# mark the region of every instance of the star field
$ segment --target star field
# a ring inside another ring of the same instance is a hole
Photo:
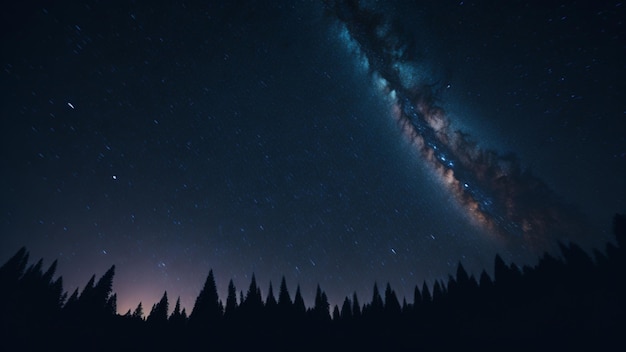
[[[114,285],[120,313],[142,302],[146,307],[157,301],[165,290],[190,310],[209,270],[213,268],[222,300],[230,277],[244,291],[253,272],[265,294],[270,279],[275,288],[284,274],[292,294],[300,283],[305,300],[311,302],[318,282],[334,305],[353,292],[368,298],[374,281],[392,284],[401,297],[411,293],[415,284],[447,277],[460,260],[474,274],[491,267],[498,251],[508,260],[533,263],[526,250],[506,248],[472,224],[406,140],[371,78],[338,35],[335,18],[319,3],[193,2],[167,4],[90,2],[16,5],[3,14],[0,78],[3,171],[0,177],[0,257],[7,258],[23,245],[47,263],[57,259],[66,291],[85,284],[92,274],[101,275],[114,263],[117,269]],[[626,44],[623,3],[595,5],[477,4],[466,1],[441,4],[386,4],[379,9],[398,20],[413,40],[415,59],[421,63],[423,79],[434,85],[439,104],[449,113],[452,125],[472,135],[482,147],[513,153],[569,205],[584,214],[589,233],[579,240],[588,249],[608,241],[611,215],[626,211]]]

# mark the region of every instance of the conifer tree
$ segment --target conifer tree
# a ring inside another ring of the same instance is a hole
[[[244,304],[245,308],[250,312],[251,311],[258,312],[263,306],[263,301],[260,290],[256,282],[255,276],[253,273],[251,280],[245,299]]]
[[[352,304],[349,298],[346,296],[343,302],[342,307],[340,313],[342,320],[350,320],[352,317]]]
[[[222,315],[222,311],[212,270],[210,270],[202,290],[201,291],[196,299],[195,304],[189,319],[189,324],[196,326],[203,326],[215,324],[219,321]]]
[[[494,271],[495,281],[496,285],[503,285],[508,284],[508,280],[510,276],[509,273],[510,270],[498,253],[495,257]]]
[[[372,298],[369,308],[369,312],[375,315],[379,315],[383,312],[384,308],[383,300],[379,292],[379,290],[377,284],[378,283],[374,283]]]
[[[226,316],[232,316],[232,315],[235,311],[237,307],[237,294],[235,286],[232,280],[232,278],[229,282],[228,288],[228,292],[225,309],[224,314]]]
[[[43,274],[42,278],[43,282],[47,284],[52,282],[53,281],[53,277],[56,271],[57,265],[57,260],[54,260],[54,261],[50,266],[47,271]]]
[[[329,310],[329,303],[326,295],[321,289],[319,285],[317,285],[314,307],[312,311],[314,318],[318,320],[324,321],[330,319]]]
[[[78,288],[76,288],[70,296],[65,303],[63,307],[63,311],[69,315],[75,314],[74,313],[77,308],[79,293]]]
[[[277,302],[274,296],[273,289],[271,281],[270,281],[269,285],[268,294],[266,300],[265,307],[271,310],[272,310],[277,306]]]
[[[143,314],[144,316],[142,302],[139,302],[138,306],[135,309],[132,314],[132,317],[136,319],[143,320]]]
[[[436,280],[433,287],[433,293],[432,298],[433,302],[439,302],[443,297],[443,291],[442,287],[439,282],[439,280]]]
[[[397,316],[401,313],[401,307],[396,294],[391,288],[390,284],[387,283],[385,291],[385,304],[384,309],[388,315]]]
[[[361,308],[356,292],[353,293],[352,306],[352,316],[356,319],[360,319],[362,311]]]
[[[167,295],[166,290],[160,301],[154,305],[151,311],[146,320],[150,324],[162,326],[168,321],[168,311],[169,307]]]
[[[285,277],[283,276],[281,280],[279,291],[278,305],[284,309],[288,309],[292,304],[292,303],[287,287]]]
[[[24,246],[22,247],[4,264],[0,268],[0,287],[9,287],[9,285],[16,285],[18,281],[23,275],[26,267],[28,263],[29,254]]]
[[[169,320],[173,320],[171,319],[176,318],[181,314],[180,307],[180,296],[179,296],[176,301],[174,309],[172,313],[169,318]]]
[[[419,289],[418,285],[415,285],[414,289],[413,300],[413,307],[414,309],[418,309],[419,305],[420,307],[422,303],[422,296]]]
[[[180,302],[180,297],[178,297],[173,311],[169,318],[169,321],[172,326],[177,327],[183,327],[186,321],[186,314],[183,308],[183,311],[181,311]]]
[[[481,272],[479,284],[482,289],[483,287],[483,289],[491,287],[493,283],[490,276],[489,276],[485,270],[484,270]]]
[[[110,269],[100,278],[94,288],[94,300],[99,307],[106,308],[107,303],[110,297],[112,292],[113,278],[115,274],[115,265],[112,265]]]
[[[296,294],[295,294],[293,306],[294,306],[294,310],[298,317],[303,317],[306,312],[306,307],[304,303],[304,301],[301,294],[300,286],[298,285],[297,287]]]
[[[469,284],[469,277],[461,262],[459,262],[457,268],[456,277],[456,281],[461,288],[462,290],[464,286],[465,286]]]

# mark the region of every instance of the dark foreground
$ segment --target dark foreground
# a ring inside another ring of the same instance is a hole
[[[292,298],[283,279],[276,299],[272,290],[263,298],[254,277],[245,295],[238,296],[232,281],[225,304],[219,298],[211,271],[190,315],[177,304],[170,315],[167,293],[153,306],[145,319],[142,305],[124,315],[116,315],[116,295],[111,293],[114,266],[97,281],[92,277],[82,292],[75,291],[70,297],[63,291],[62,278],[54,279],[56,263],[44,271],[41,262],[28,266],[28,252],[23,248],[0,268],[0,350],[360,350],[438,350],[442,349],[487,350],[626,350],[626,215],[615,215],[614,226],[617,246],[608,243],[604,252],[594,251],[592,257],[575,244],[561,245],[561,257],[545,254],[537,266],[520,268],[513,264],[507,266],[498,255],[495,259],[495,274],[493,279],[484,272],[477,278],[468,275],[460,263],[456,275],[445,282],[436,282],[432,288],[416,286],[412,302],[400,301],[389,285],[382,291],[375,284],[371,300],[362,305],[356,295],[346,298],[342,305],[330,309],[325,293],[318,288],[314,307],[306,308],[298,287]]]

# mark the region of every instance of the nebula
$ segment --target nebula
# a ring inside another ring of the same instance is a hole
[[[513,153],[503,154],[483,148],[469,134],[453,129],[446,111],[436,103],[435,87],[424,83],[422,71],[418,62],[411,59],[415,46],[398,24],[374,9],[370,9],[356,1],[328,1],[326,5],[328,12],[338,20],[340,37],[349,47],[370,74],[375,85],[391,104],[390,116],[397,120],[398,125],[443,186],[450,192],[474,224],[484,229],[494,239],[510,246],[522,247],[533,253],[539,253],[554,248],[556,242],[574,238],[583,232],[584,224],[579,212],[572,206],[567,204],[541,180],[522,167],[518,158]]]

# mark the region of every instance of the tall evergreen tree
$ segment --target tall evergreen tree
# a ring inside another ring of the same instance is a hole
[[[180,316],[181,312],[180,303],[180,296],[179,296],[176,301],[175,306],[169,318],[167,319],[171,321],[174,317],[176,317]]]
[[[443,297],[444,296],[442,287],[438,280],[436,280],[433,286],[433,293],[432,298],[433,302],[439,302]]]
[[[510,276],[509,272],[510,270],[498,253],[495,257],[494,269],[495,283],[498,285],[503,285],[508,284]]]
[[[25,247],[22,247],[4,264],[0,268],[0,287],[10,287],[7,285],[13,285],[17,284],[18,280],[23,276],[25,270],[28,263],[29,254]]]
[[[392,290],[390,285],[391,284],[387,283],[385,291],[385,310],[388,315],[397,316],[401,313],[401,307],[396,294],[394,290]]]
[[[469,283],[470,279],[468,274],[464,268],[461,262],[459,262],[457,268],[456,277],[456,281],[461,289],[470,284]]]
[[[43,282],[47,283],[51,283],[53,281],[53,277],[56,271],[57,265],[57,260],[54,260],[54,261],[50,266],[47,271],[43,274],[42,278]]]
[[[98,308],[102,307],[106,309],[107,303],[110,297],[112,292],[113,278],[115,274],[115,265],[112,265],[102,277],[98,281],[94,288],[94,301],[98,303]]]
[[[293,305],[294,307],[294,311],[297,315],[299,317],[303,317],[306,312],[306,307],[303,299],[301,293],[300,286],[298,285],[297,287]]]
[[[229,282],[228,288],[228,292],[225,309],[224,314],[226,316],[232,316],[232,315],[235,311],[237,307],[237,294],[235,286],[232,280],[232,278]]]
[[[63,311],[68,315],[73,315],[77,308],[78,302],[79,292],[77,287],[70,296],[65,303],[63,307]]]
[[[150,324],[162,326],[166,324],[168,320],[168,315],[169,305],[166,290],[160,301],[154,305],[151,311],[146,320]]]
[[[418,285],[415,285],[414,289],[413,300],[413,305],[414,309],[416,309],[421,305],[422,301],[422,296],[419,289]]]
[[[484,270],[481,272],[479,284],[482,289],[491,287],[493,283],[490,276],[489,276],[485,270]]]
[[[280,307],[288,309],[290,307],[291,307],[292,303],[287,287],[285,277],[283,276],[281,280],[280,288],[279,289],[279,293],[278,304]]]
[[[383,312],[384,308],[384,304],[378,288],[377,283],[374,283],[372,298],[369,308],[369,312],[375,315],[379,315]]]
[[[355,319],[359,319],[361,316],[362,311],[361,308],[356,292],[353,293],[352,304],[352,315]]]
[[[78,298],[79,303],[82,305],[91,300],[93,296],[93,292],[95,284],[95,274],[93,274],[90,279],[81,292],[79,297]]]
[[[314,318],[318,320],[325,321],[330,318],[329,311],[329,303],[326,295],[321,289],[319,285],[317,285],[315,300],[315,303],[312,312]]]
[[[265,305],[268,309],[272,310],[277,307],[277,302],[274,296],[273,289],[271,281],[270,281],[269,285],[268,294],[267,296]]]
[[[197,327],[217,324],[222,315],[222,311],[212,270],[210,270],[202,290],[201,291],[196,299],[192,312],[189,318],[189,324]]]
[[[139,302],[138,306],[135,309],[132,314],[132,317],[136,319],[143,320],[144,313],[143,310],[142,302]]]
[[[352,304],[349,298],[346,296],[343,302],[342,307],[340,313],[341,318],[344,320],[350,320],[352,317]]]
[[[173,311],[169,318],[169,321],[172,326],[180,328],[181,327],[185,325],[186,321],[186,314],[183,308],[183,311],[181,311],[180,302],[180,297],[178,297]]]
[[[252,311],[257,312],[263,307],[263,301],[260,290],[256,282],[255,276],[253,273],[251,280],[245,299],[244,304],[243,304],[248,311]],[[255,313],[250,313],[253,314]]]
[[[92,276],[84,288],[75,304],[68,304],[68,312],[75,317],[80,317],[83,319],[100,319],[105,316],[111,316],[115,314],[116,305],[116,301],[111,299],[112,289],[112,283],[115,272],[114,264],[94,285],[95,275]]]

